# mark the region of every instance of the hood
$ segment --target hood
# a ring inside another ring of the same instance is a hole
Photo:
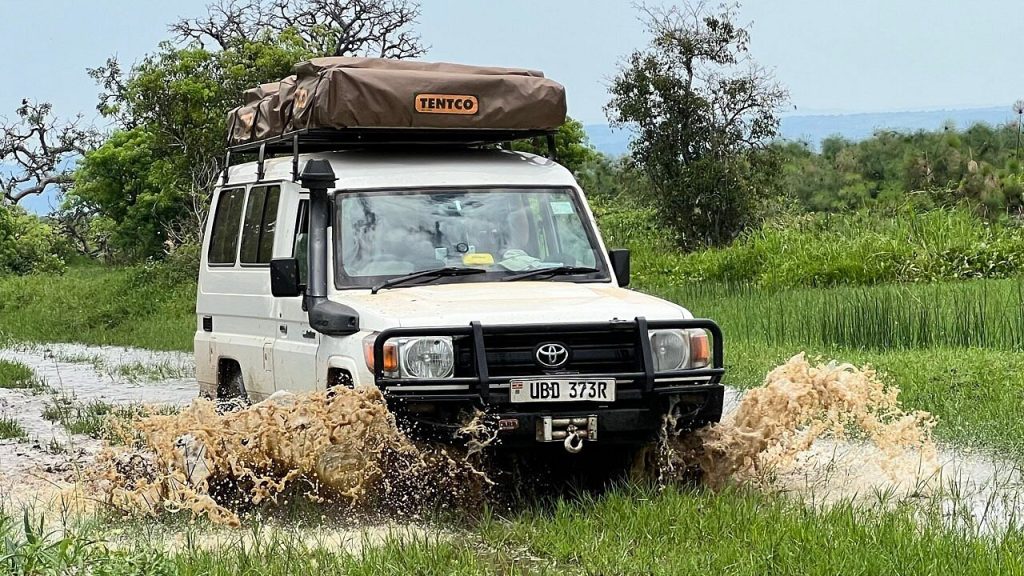
[[[394,326],[411,327],[467,325],[473,320],[486,324],[547,324],[563,322],[602,322],[614,319],[629,320],[642,316],[650,320],[690,318],[691,314],[679,306],[651,296],[605,283],[578,283],[551,281],[519,281],[521,282],[455,283],[387,289],[374,295],[367,292],[349,295],[343,292],[335,294],[331,297],[356,309],[360,315],[362,330],[379,330]]]

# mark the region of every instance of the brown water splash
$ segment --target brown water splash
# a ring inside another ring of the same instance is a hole
[[[304,394],[280,393],[263,402],[234,412],[220,413],[213,402],[199,399],[178,414],[147,416],[132,424],[143,440],[130,449],[109,449],[97,462],[94,475],[110,504],[127,512],[154,514],[162,510],[189,510],[219,523],[239,526],[238,509],[275,501],[286,491],[297,489],[314,501],[329,499],[356,506],[386,499],[392,507],[412,506],[425,500],[465,496],[486,478],[466,460],[452,455],[451,449],[419,447],[400,432],[378,389],[370,387]]]
[[[918,487],[938,472],[937,450],[931,435],[935,420],[926,412],[904,410],[898,401],[899,388],[884,384],[873,369],[834,362],[812,365],[802,352],[769,373],[763,385],[746,392],[735,410],[727,414],[719,424],[700,430],[680,452],[683,462],[696,462],[703,471],[705,482],[714,488],[738,482],[782,489],[797,489],[796,484],[837,464],[828,457],[839,454],[828,438],[858,450],[843,450],[843,454],[856,452],[857,462],[852,462],[845,480],[847,487],[836,492],[847,496],[879,486],[898,487]]]

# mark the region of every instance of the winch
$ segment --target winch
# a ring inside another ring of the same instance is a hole
[[[566,450],[570,453],[578,453],[583,449],[583,440],[596,441],[598,437],[598,419],[596,415],[589,415],[585,417],[566,417],[542,416],[537,419],[536,438],[537,442],[555,442],[562,441]]]

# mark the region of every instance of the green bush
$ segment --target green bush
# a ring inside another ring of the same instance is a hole
[[[665,245],[662,232],[646,223],[652,214],[642,209],[603,209],[595,209],[607,243],[631,247],[635,255],[638,285],[651,288],[669,286],[685,281],[711,281],[729,283],[747,283],[770,287],[861,285],[894,282],[921,282],[962,279],[1015,277],[1024,272],[1024,228],[1006,223],[994,225],[966,209],[945,209],[919,213],[908,210],[891,215],[865,212],[847,215],[825,214],[788,215],[765,224],[759,229],[747,233],[727,247],[680,254]]]
[[[57,272],[63,270],[64,264],[62,256],[62,240],[48,223],[18,207],[0,205],[0,275],[7,273],[24,274],[35,272]]]

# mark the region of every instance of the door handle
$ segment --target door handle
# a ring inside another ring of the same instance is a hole
[[[279,330],[282,335],[287,335],[288,331],[288,329],[287,325],[279,325]]]

